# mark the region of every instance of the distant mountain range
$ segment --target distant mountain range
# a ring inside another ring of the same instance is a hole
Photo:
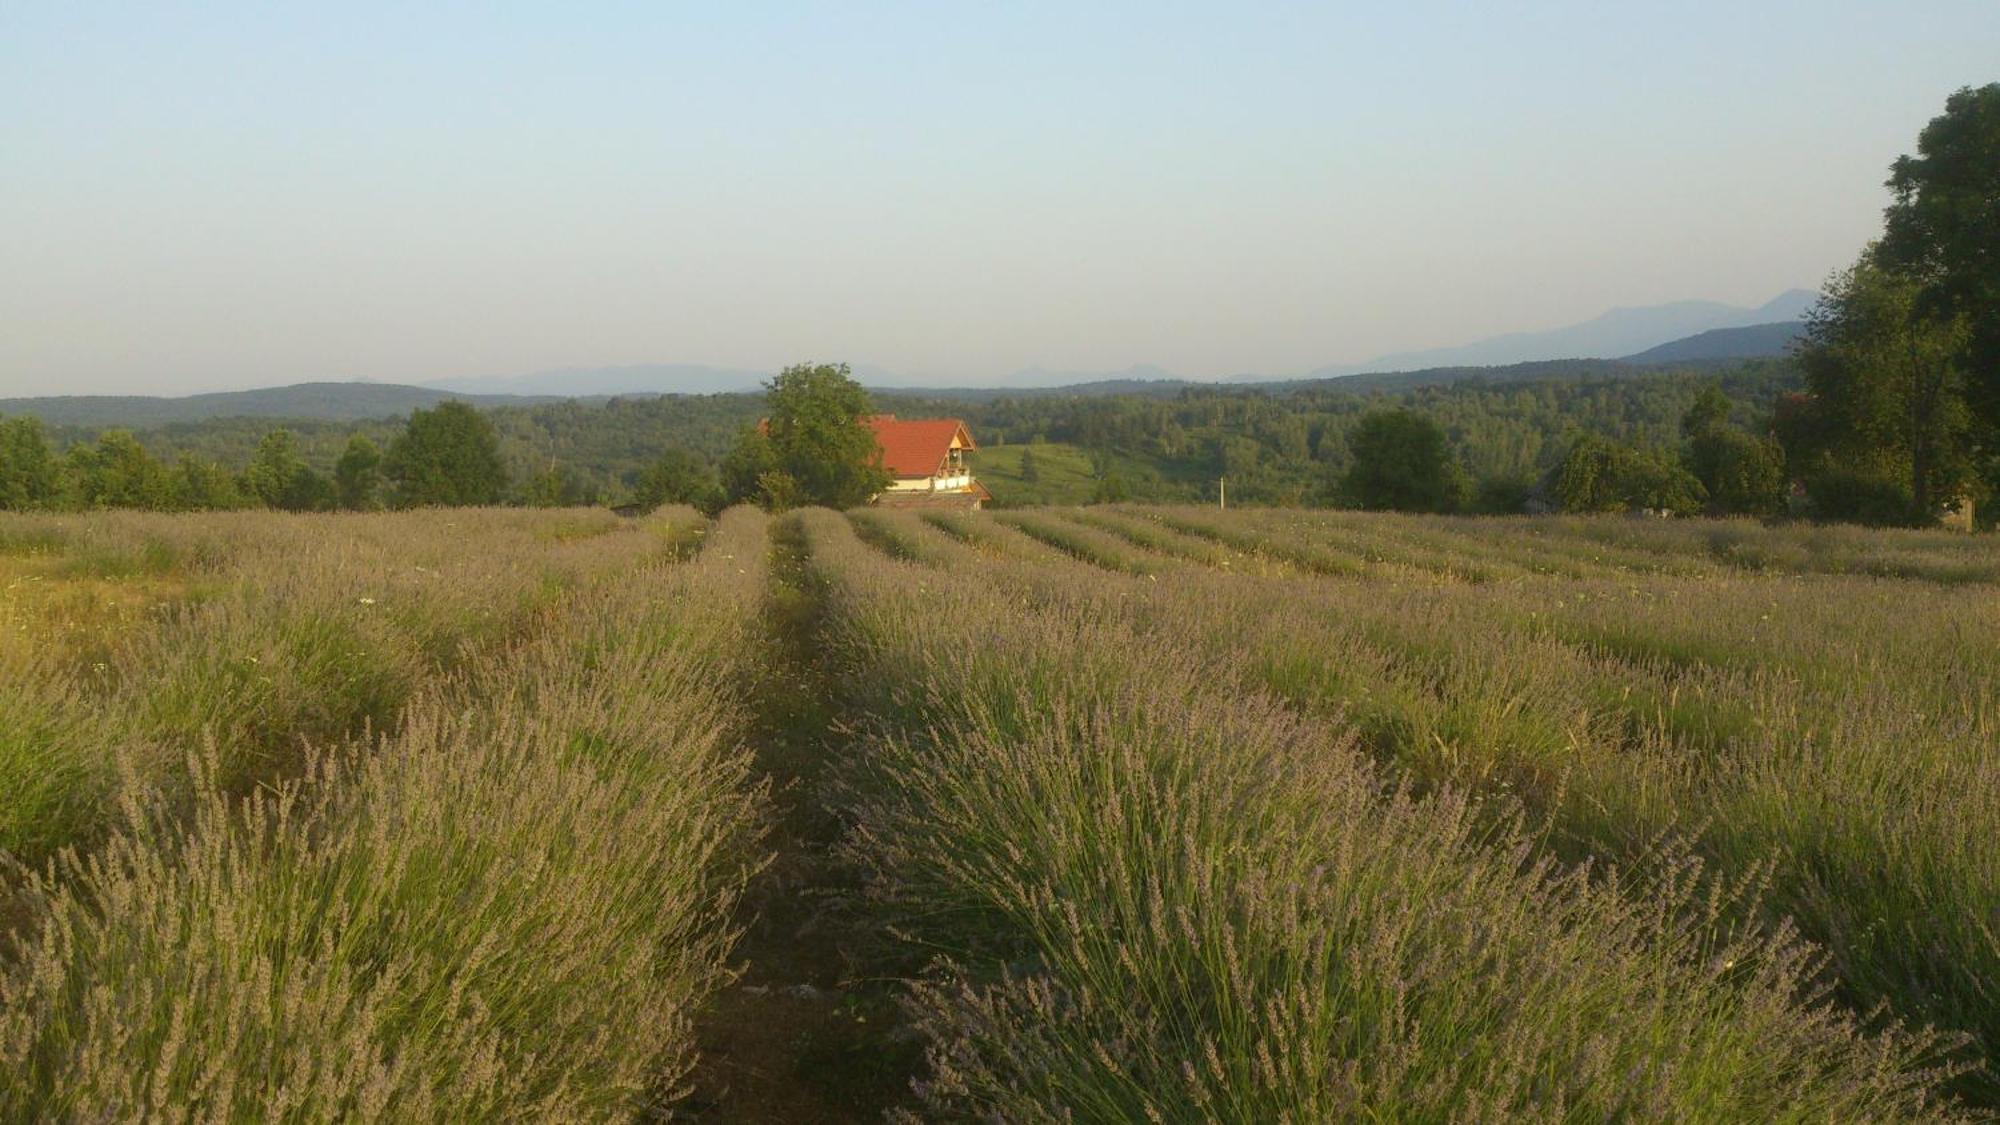
[[[767,372],[684,364],[666,364],[563,369],[512,376],[464,377],[426,382],[425,387],[458,394],[575,397],[644,393],[730,393],[756,390],[771,374]]]
[[[1792,290],[1753,310],[1701,300],[1615,311],[1567,328],[1502,336],[1461,346],[1382,357],[1368,364],[1322,368],[1300,377],[1242,376],[1220,381],[1241,387],[1335,381],[1358,390],[1447,383],[1476,377],[1508,382],[1531,378],[1637,373],[1670,365],[1704,364],[1783,355],[1804,329],[1800,319],[1818,298],[1807,290]],[[52,425],[87,427],[151,427],[218,417],[257,417],[343,421],[389,418],[455,398],[483,406],[521,405],[565,399],[601,399],[616,395],[744,393],[757,390],[768,372],[678,364],[568,369],[517,376],[446,379],[421,386],[367,383],[316,383],[170,398],[139,396],[52,396],[0,400],[0,414],[34,414]],[[1164,393],[1198,382],[1143,364],[1117,372],[1091,373],[1026,369],[991,387],[924,385],[879,369],[856,368],[856,377],[881,393],[910,397],[978,400],[1013,395]]]
[[[1686,338],[1714,331],[1800,321],[1819,299],[1817,293],[1794,288],[1753,309],[1706,301],[1686,301],[1654,306],[1614,309],[1583,323],[1544,331],[1512,333],[1457,346],[1381,356],[1364,363],[1325,367],[1311,374],[1319,378],[1452,367],[1496,366],[1545,360],[1599,357],[1632,357]]]
[[[1639,354],[1713,331],[1797,322],[1818,300],[1814,292],[1794,288],[1753,309],[1709,301],[1686,301],[1654,306],[1614,309],[1586,322],[1552,330],[1504,335],[1457,346],[1382,356],[1364,363],[1326,366],[1301,375],[1245,374],[1218,380],[1192,380],[1154,365],[1137,365],[1118,371],[1059,371],[1036,367],[1020,369],[986,386],[953,385],[940,380],[857,365],[855,375],[871,387],[903,393],[934,393],[944,397],[985,396],[998,390],[1047,392],[1107,382],[1142,383],[1211,381],[1242,384],[1321,379],[1345,376],[1509,365],[1550,360],[1629,357],[1633,362],[1672,362],[1782,354],[1757,335],[1717,338],[1689,355],[1639,359]],[[444,379],[424,386],[460,394],[578,396],[648,393],[726,393],[756,390],[770,372],[685,364],[560,369],[523,375]]]
[[[551,396],[467,395],[426,387],[360,382],[319,382],[276,387],[175,397],[139,396],[51,396],[0,400],[0,414],[35,415],[50,425],[90,427],[150,427],[217,417],[258,417],[347,421],[392,417],[455,398],[481,406],[513,405],[556,400]]]

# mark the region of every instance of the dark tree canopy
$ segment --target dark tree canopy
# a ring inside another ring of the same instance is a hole
[[[1665,456],[1595,435],[1585,435],[1577,439],[1556,470],[1552,483],[1553,497],[1564,512],[1597,513],[1644,509],[1689,514],[1699,511],[1706,496],[1698,479]]]
[[[334,485],[337,503],[343,509],[351,511],[373,510],[381,506],[380,494],[382,454],[378,446],[362,434],[351,438],[334,468]]]
[[[173,471],[173,482],[176,494],[175,507],[185,510],[227,510],[251,507],[258,503],[256,498],[247,494],[237,476],[218,463],[191,456],[182,456]]]
[[[308,466],[298,451],[295,435],[289,430],[280,428],[267,434],[244,474],[244,489],[267,506],[289,511],[311,511],[331,507],[334,501],[334,487]]]
[[[1968,332],[1964,347],[1969,402],[1979,425],[1990,435],[2000,431],[2000,82],[1977,88],[1963,88],[1948,98],[1944,113],[1930,121],[1918,136],[1917,153],[1896,160],[1888,184],[1895,197],[1886,213],[1884,235],[1875,253],[1882,265],[1908,275],[1918,287],[1918,313],[1930,321],[1962,320]]]
[[[674,447],[664,450],[641,475],[635,488],[634,501],[649,510],[666,505],[685,504],[708,510],[718,506],[719,490],[715,474],[703,459],[685,448]]]
[[[760,441],[747,435],[727,471],[736,485],[744,484],[747,472],[755,471],[755,495],[773,509],[809,504],[843,508],[861,505],[887,486],[890,477],[882,468],[874,433],[865,420],[873,410],[867,393],[852,377],[847,364],[789,366],[767,384],[765,400],[768,411]]]
[[[1706,510],[1713,515],[1775,515],[1785,504],[1785,463],[1783,449],[1769,436],[1760,437],[1730,424],[1733,403],[1717,386],[1706,386],[1682,419],[1682,429],[1687,441],[1682,457],[1684,468],[1701,484],[1707,500]]]
[[[530,507],[574,507],[595,505],[599,499],[598,493],[587,478],[572,466],[555,461],[529,477],[521,493],[521,502]]]
[[[37,417],[24,416],[0,419],[0,510],[24,511],[56,507],[61,503],[63,485],[61,466],[52,449],[42,422]]]
[[[1806,439],[1789,450],[1794,471],[1818,499],[1845,514],[1860,510],[1831,493],[1862,481],[1877,494],[1882,482],[1893,482],[1903,490],[1905,510],[1896,522],[1925,522],[1963,494],[1974,478],[1977,454],[1974,423],[1961,366],[1967,329],[1963,317],[1930,318],[1920,314],[1921,283],[1909,274],[1885,268],[1867,257],[1835,278],[1809,322],[1801,357],[1810,398],[1811,424],[1797,429]]]
[[[67,455],[66,472],[78,506],[85,508],[138,508],[165,510],[175,507],[174,484],[166,468],[147,451],[129,431],[111,430],[100,435],[95,446],[73,445]]]
[[[724,457],[719,467],[720,482],[727,503],[769,503],[764,491],[764,483],[779,475],[777,455],[768,435],[762,428],[746,425],[735,445]]]
[[[394,440],[386,459],[387,472],[396,485],[396,502],[403,507],[494,505],[502,500],[509,477],[500,454],[498,436],[491,421],[470,405],[456,401],[442,403],[433,409],[413,411],[406,431]]]
[[[1390,410],[1365,415],[1347,438],[1352,464],[1342,482],[1351,502],[1365,509],[1422,512],[1450,512],[1463,504],[1469,485],[1465,475],[1452,456],[1444,429],[1430,419],[1411,410]]]

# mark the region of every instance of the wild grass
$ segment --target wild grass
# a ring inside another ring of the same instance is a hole
[[[17,665],[0,697],[0,726],[9,730],[0,762],[0,851],[33,866],[66,844],[85,844],[108,829],[124,796],[173,801],[187,797],[186,761],[196,749],[215,758],[217,783],[236,793],[298,772],[305,747],[392,728],[416,693],[478,653],[507,643],[564,593],[588,579],[647,558],[663,535],[601,515],[452,512],[308,517],[232,513],[201,516],[9,517],[23,525],[62,528],[62,549],[41,559],[24,596],[9,599],[15,642],[0,648],[0,665]],[[693,524],[691,513],[662,527]]]
[[[0,1117],[22,1120],[154,1119],[198,1112],[218,1119],[329,1120],[603,1119],[658,1111],[677,1097],[692,1060],[691,1014],[729,974],[730,907],[754,867],[765,798],[750,778],[740,691],[758,660],[754,614],[762,596],[763,518],[745,511],[728,515],[706,552],[684,567],[653,557],[539,608],[536,626],[417,694],[394,734],[313,746],[303,773],[238,797],[225,782],[215,750],[193,754],[191,812],[181,817],[144,809],[87,858],[70,854],[31,882],[32,917],[0,971]]]
[[[1008,591],[1037,578],[916,570],[864,549],[840,521],[807,518],[852,694],[876,720],[869,749],[850,765],[851,852],[900,932],[944,957],[910,1002],[931,1049],[926,1105],[937,1115],[1006,1119],[1307,1121],[1345,1118],[1786,1119],[1944,1117],[1942,1040],[1890,1026],[1869,1030],[1820,991],[1817,957],[1784,926],[1753,924],[1764,872],[1720,873],[1673,846],[1614,870],[1566,866],[1545,855],[1518,821],[1448,784],[1422,795],[1377,769],[1339,726],[1300,716],[1244,677],[1131,610],[1151,585],[1071,566],[1026,601]]]

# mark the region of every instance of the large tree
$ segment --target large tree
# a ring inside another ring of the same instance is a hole
[[[866,390],[852,379],[848,364],[789,366],[766,384],[767,416],[759,439],[745,437],[744,468],[756,467],[759,495],[768,507],[779,508],[807,503],[842,508],[863,504],[888,485],[890,477],[880,464],[880,451],[867,417],[873,411]],[[764,456],[761,446],[768,445],[768,461]]]
[[[648,510],[671,504],[689,504],[705,510],[717,506],[718,488],[715,473],[699,456],[683,448],[672,447],[665,450],[640,476],[635,487],[635,501]]]
[[[218,463],[189,455],[182,455],[173,471],[174,507],[184,510],[231,510],[253,506],[258,501],[245,495],[237,476]]]
[[[2000,83],[1959,90],[1947,99],[1944,113],[1930,121],[1918,136],[1917,153],[1896,160],[1888,184],[1895,196],[1886,213],[1884,235],[1875,252],[1881,264],[1911,279],[1916,288],[1915,313],[1935,325],[1959,325],[1964,333],[1961,356],[1972,419],[1990,450],[2000,432]]]
[[[1592,433],[1578,437],[1553,474],[1551,493],[1563,511],[1577,513],[1611,512],[1644,509],[1690,514],[1699,511],[1706,498],[1704,487],[1689,472],[1658,453],[1629,446]]]
[[[492,505],[500,501],[509,483],[494,426],[483,414],[465,403],[449,400],[430,410],[414,410],[405,431],[393,441],[384,464],[396,484],[396,502],[403,507]]]
[[[1682,456],[1683,467],[1702,485],[1707,497],[1707,512],[1716,515],[1773,515],[1784,506],[1783,454],[1776,442],[1731,425],[1732,402],[1719,386],[1711,384],[1704,387],[1681,421],[1686,444]]]
[[[1962,368],[1968,331],[1964,317],[1922,313],[1923,282],[1913,274],[1883,266],[1868,252],[1856,266],[1836,277],[1810,318],[1800,355],[1816,418],[1810,431],[1817,439],[1794,464],[1821,505],[1845,514],[1852,505],[1832,492],[1867,480],[1900,482],[1908,504],[1902,518],[1923,523],[1961,495],[1974,476],[1974,421]]]
[[[1450,512],[1461,506],[1469,489],[1465,473],[1452,456],[1444,430],[1429,418],[1410,410],[1398,409],[1367,414],[1348,437],[1352,461],[1342,483],[1349,500],[1364,509],[1422,512]]]
[[[290,511],[313,511],[331,506],[334,498],[332,485],[308,466],[298,451],[296,437],[290,430],[281,428],[267,434],[261,441],[255,455],[243,475],[244,489],[270,507]]]
[[[378,446],[364,435],[353,435],[335,466],[334,487],[337,502],[342,509],[353,511],[366,511],[380,507],[380,485],[382,454]]]
[[[110,430],[100,434],[94,447],[82,444],[71,447],[67,455],[67,474],[79,505],[88,508],[133,508],[164,510],[174,507],[175,487],[168,469],[150,455],[128,430]]]
[[[63,483],[60,463],[53,452],[40,419],[32,416],[22,416],[9,419],[0,419],[0,510],[33,510],[56,506],[60,501]]]

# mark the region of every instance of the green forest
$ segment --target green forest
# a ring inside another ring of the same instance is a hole
[[[1408,409],[1436,421],[1448,435],[1451,453],[1473,481],[1533,485],[1549,475],[1580,436],[1589,434],[1649,448],[1678,445],[1681,419],[1705,387],[1720,388],[1744,426],[1769,416],[1777,396],[1801,385],[1798,367],[1787,361],[1758,361],[1723,370],[1611,375],[1581,374],[1510,382],[1480,378],[1407,389],[1347,389],[1340,380],[1264,387],[1185,387],[1154,393],[1032,395],[941,399],[876,392],[872,408],[905,416],[963,417],[982,446],[975,468],[1002,506],[1125,500],[1201,500],[1215,497],[1218,479],[1226,477],[1232,501],[1301,506],[1344,505],[1341,482],[1351,466],[1350,433],[1371,412]],[[409,417],[356,422],[222,417],[131,431],[46,426],[19,416],[0,421],[7,466],[25,465],[33,454],[10,452],[44,444],[49,465],[36,501],[0,492],[7,507],[224,507],[259,503],[256,488],[221,488],[273,456],[273,433],[281,454],[330,482],[356,439],[387,451],[409,430]],[[711,475],[765,410],[764,395],[618,397],[602,403],[565,402],[480,409],[500,457],[503,501],[518,504],[622,504],[641,500],[646,477],[669,450]],[[164,482],[107,505],[121,490],[61,479],[110,472]],[[339,507],[338,497],[323,492],[305,507]],[[375,499],[394,505],[391,488]]]

